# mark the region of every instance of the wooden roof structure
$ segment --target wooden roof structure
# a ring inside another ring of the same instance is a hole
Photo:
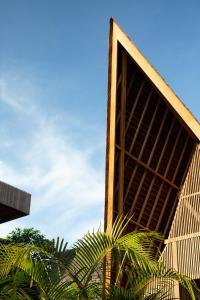
[[[1,181],[0,182],[0,223],[3,223],[20,217],[28,215],[30,211],[30,203],[31,195],[28,193],[16,188]]]
[[[107,152],[106,169],[106,194],[105,227],[111,226],[116,215],[123,214],[132,216],[132,229],[143,228],[154,230],[164,233],[167,238],[177,204],[177,197],[184,179],[195,145],[200,139],[200,125],[191,113],[160,76],[115,22],[111,18],[110,27],[109,65],[108,106]]]
[[[109,55],[108,86],[107,129],[106,166],[105,222],[105,228],[108,232],[117,216],[124,215],[131,217],[127,230],[128,232],[138,229],[152,230],[162,233],[167,241],[163,254],[168,266],[173,267],[191,277],[195,279],[200,278],[199,268],[200,262],[200,216],[199,212],[200,202],[200,124],[158,73],[116,23],[112,18],[110,24]],[[187,299],[180,290],[176,288],[175,295],[179,299]]]

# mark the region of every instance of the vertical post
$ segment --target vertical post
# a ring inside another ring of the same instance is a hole
[[[125,128],[126,108],[126,96],[127,68],[127,58],[126,53],[127,52],[123,51],[122,56],[122,76],[121,93],[121,97],[120,101],[121,101],[120,122],[120,146],[121,146],[119,162],[119,183],[118,204],[118,209],[119,215],[120,217],[123,213],[124,190],[124,170],[125,142]]]
[[[105,229],[107,232],[111,232],[113,223],[113,206],[114,184],[114,173],[115,151],[115,133],[116,111],[116,87],[117,81],[116,83],[117,77],[117,41],[114,27],[116,26],[111,18],[110,22],[110,26],[109,49],[109,60],[108,83],[108,101],[107,124],[107,139],[106,162],[106,182],[105,205]]]
[[[173,242],[172,243],[172,257],[173,267],[177,272],[178,270],[178,265],[177,250],[177,244],[176,244],[177,242],[175,241]],[[174,285],[174,298],[176,299],[180,299],[180,296],[179,285],[177,281]]]
[[[117,42],[115,30],[115,25],[113,20],[111,18],[110,23],[109,50],[109,59],[108,82],[108,100],[107,123],[107,139],[106,162],[106,180],[105,203],[105,219],[104,224],[106,232],[109,233],[112,231],[113,219],[113,206],[114,184],[114,174],[115,152],[115,133],[116,111],[116,97],[117,75]],[[103,292],[106,293],[106,288],[110,287],[111,277],[111,253],[108,253],[105,259],[104,278],[105,291]],[[103,298],[106,298],[104,293]]]

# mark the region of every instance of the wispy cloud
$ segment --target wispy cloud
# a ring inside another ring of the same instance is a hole
[[[9,151],[9,155],[5,155],[0,149],[0,179],[14,185],[24,189],[32,193],[31,215],[27,217],[1,225],[0,228],[1,235],[5,235],[13,228],[17,226],[33,226],[42,230],[47,236],[52,237],[59,234],[69,240],[72,241],[81,235],[86,230],[90,229],[94,226],[98,226],[102,218],[103,212],[104,190],[104,162],[98,166],[94,163],[92,159],[98,151],[103,152],[102,134],[100,130],[96,133],[100,138],[88,144],[82,143],[84,136],[78,140],[73,138],[73,134],[77,137],[78,130],[83,131],[83,127],[88,125],[81,122],[78,116],[69,116],[66,121],[59,117],[59,110],[53,115],[48,116],[48,106],[46,114],[41,108],[40,103],[41,99],[40,90],[33,82],[29,82],[22,77],[0,74],[0,106],[5,105],[9,107],[15,114],[19,120],[16,124],[14,136],[8,129],[4,128],[6,140],[5,144]],[[6,126],[3,118],[1,122],[1,127]],[[79,120],[75,129],[74,125],[74,120]],[[23,129],[23,134],[20,131],[21,126],[28,127]]]

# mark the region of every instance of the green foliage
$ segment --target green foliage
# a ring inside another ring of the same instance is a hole
[[[16,228],[5,238],[9,241],[13,243],[23,243],[27,244],[30,243],[35,245],[36,246],[42,246],[49,247],[54,244],[53,243],[53,242],[46,238],[39,230],[32,228],[22,228],[24,229],[18,228]]]
[[[112,232],[108,233],[99,231],[86,234],[82,239],[77,241],[71,249],[67,249],[67,244],[62,240],[57,239],[46,249],[37,246],[32,243],[24,244],[10,244],[0,243],[0,299],[27,299],[31,300],[35,299],[62,300],[66,299],[77,300],[90,300],[94,299],[115,300],[160,300],[172,299],[170,292],[172,285],[177,281],[185,287],[189,293],[192,300],[197,299],[194,295],[195,284],[185,276],[179,274],[173,270],[166,270],[163,264],[159,263],[155,260],[155,246],[152,246],[155,241],[161,240],[160,236],[156,233],[135,232],[123,235],[124,227],[125,229],[124,220],[118,220],[114,226]],[[115,271],[115,276],[110,277],[111,273],[107,269],[112,265]],[[124,288],[122,282],[125,277],[128,281],[127,288]],[[37,259],[33,258],[33,253],[39,253]],[[107,268],[106,276],[102,276],[106,266]],[[111,281],[111,284],[105,284],[105,278],[107,283]]]

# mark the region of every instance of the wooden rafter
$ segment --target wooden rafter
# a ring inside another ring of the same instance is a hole
[[[167,147],[171,134],[173,127],[175,123],[175,118],[174,118],[170,126],[170,128],[167,134],[167,136],[164,143],[161,154],[160,154],[156,169],[156,172],[158,172],[160,165],[161,162],[165,153]]]
[[[176,140],[174,144],[172,152],[171,152],[167,167],[165,171],[164,175],[166,178],[169,169],[171,165],[172,160],[173,160],[176,148],[179,142],[179,141],[181,134],[181,133],[183,129],[184,128],[180,127],[178,134],[176,138]]]
[[[140,120],[137,126],[137,128],[132,141],[130,146],[129,151],[131,153],[133,147],[138,135],[139,131],[141,128],[142,123],[148,106],[152,95],[153,89],[151,89],[145,104],[142,114],[140,118]]]
[[[140,159],[141,159],[143,152],[146,146],[147,141],[149,137],[149,135],[151,131],[153,125],[157,114],[160,103],[160,101],[158,101],[156,108],[153,115],[152,119],[148,128],[148,130],[145,137],[142,147],[140,151],[140,153],[138,157]]]
[[[126,105],[126,85],[127,79],[126,81],[127,67],[127,57],[125,52],[123,52],[122,63],[122,75],[121,94],[121,108],[120,127],[120,142],[121,148],[120,152],[119,171],[119,184],[118,203],[118,211],[119,215],[122,215],[123,211],[124,190],[124,156],[125,136],[125,125]]]
[[[129,152],[125,150],[125,154],[131,158],[137,163],[142,166],[153,174],[160,178],[165,182],[169,184],[171,186],[177,190],[179,190],[179,187],[163,176],[156,171],[152,168],[148,166],[148,165],[144,163],[133,155],[129,153]],[[121,147],[120,146],[116,144],[116,149],[117,147],[120,151],[121,149]]]
[[[133,116],[138,102],[141,94],[142,93],[142,89],[143,89],[145,83],[145,79],[144,79],[137,94],[136,99],[132,108],[127,124],[125,132],[126,133],[128,129]]]

